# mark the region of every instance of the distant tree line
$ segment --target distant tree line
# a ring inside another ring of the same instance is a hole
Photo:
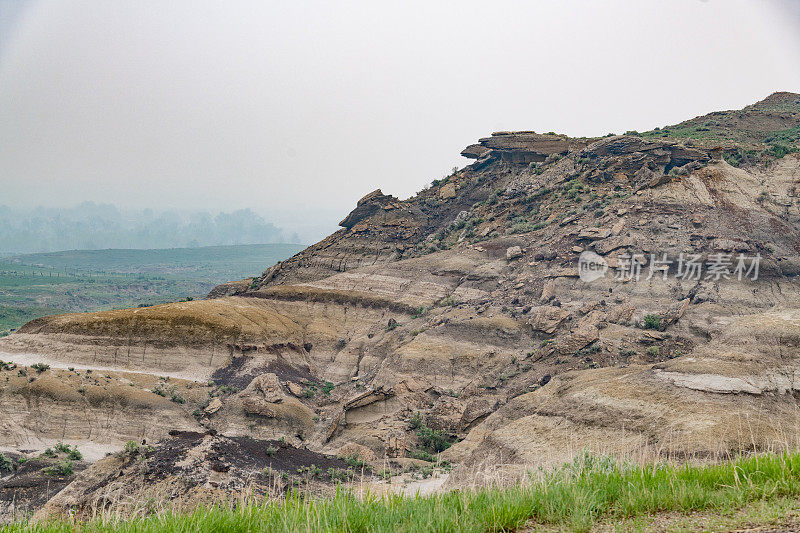
[[[268,222],[250,209],[244,209],[213,214],[203,211],[180,213],[176,211],[136,210],[122,210],[113,205],[87,202],[72,208],[44,208],[22,209],[0,206],[0,253],[28,253],[78,249],[134,248],[171,248],[244,244],[259,244],[283,242],[299,243],[298,235],[286,235],[283,230]]]

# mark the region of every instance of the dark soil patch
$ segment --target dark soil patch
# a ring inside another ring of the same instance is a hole
[[[302,382],[306,380],[314,382],[318,381],[308,369],[299,368],[286,362],[280,358],[280,349],[300,350],[292,344],[280,345],[259,348],[259,352],[265,352],[276,354],[278,358],[265,363],[257,364],[255,356],[247,355],[234,356],[228,366],[217,369],[212,376],[212,380],[217,384],[232,387],[243,390],[258,376],[265,373],[274,373],[282,381],[289,381]]]
[[[255,377],[255,374],[246,371],[247,363],[253,359],[253,356],[242,355],[233,357],[231,362],[228,366],[217,369],[212,375],[212,380],[217,384],[242,389],[246,388]]]
[[[159,479],[163,479],[177,471],[176,463],[185,458],[187,451],[192,447],[200,443],[206,434],[200,432],[182,431],[170,431],[171,438],[162,441],[151,451],[145,452],[145,456],[147,460],[147,470],[145,476],[147,480],[151,481]]]
[[[276,374],[279,379],[283,381],[293,381],[299,383],[306,381],[309,381],[317,383],[319,381],[307,370],[296,367],[280,360],[270,362],[266,367],[264,371]]]
[[[21,455],[6,452],[6,456],[13,460],[16,468],[12,473],[4,473],[0,481],[0,523],[14,519],[22,517],[34,512],[67,485],[73,481],[78,473],[84,470],[88,465],[81,461],[73,461],[74,474],[67,476],[47,475],[44,469],[60,463],[63,459],[36,458],[30,459],[22,464],[18,464],[17,460]]]
[[[284,442],[277,440],[258,440],[243,436],[218,441],[213,448],[227,462],[241,469],[251,468],[261,470],[267,467],[292,474],[296,473],[299,468],[315,466],[322,470],[325,479],[331,479],[326,470],[330,468],[345,470],[349,468],[347,463],[340,459],[304,449],[296,448]]]
[[[186,431],[173,431],[170,438],[161,442],[154,448],[145,452],[146,462],[145,481],[151,482],[164,479],[180,473],[181,467],[176,464],[186,458],[190,450],[200,445],[203,439],[212,436],[213,440],[210,447],[204,458],[211,470],[218,472],[231,472],[245,476],[268,469],[274,472],[285,472],[292,476],[308,474],[320,481],[334,481],[327,470],[332,469],[345,473],[352,468],[343,460],[308,450],[296,448],[285,442],[278,440],[259,440],[244,436],[229,437]]]

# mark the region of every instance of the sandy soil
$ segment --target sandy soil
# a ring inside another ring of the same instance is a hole
[[[39,438],[34,441],[30,441],[21,449],[17,447],[0,446],[0,452],[24,453],[30,456],[38,456],[47,448],[51,448],[59,442],[76,446],[83,455],[85,461],[91,463],[101,459],[110,453],[118,452],[122,447],[118,445],[106,444],[101,444],[94,441],[75,439],[63,439]]]
[[[68,363],[32,353],[12,353],[0,351],[0,360],[7,361],[12,361],[18,365],[23,366],[27,366],[38,363],[43,363],[47,364],[52,368],[57,368],[62,369],[73,368],[77,370],[83,370],[90,369],[96,371],[105,371],[151,375],[162,377],[167,377],[199,382],[204,382],[211,378],[211,372],[196,371],[188,372],[153,372],[149,371],[128,369],[120,367],[108,366],[97,366],[72,363]]]
[[[392,478],[390,482],[377,482],[367,483],[361,486],[357,485],[353,487],[357,493],[363,495],[367,493],[374,495],[381,495],[394,494],[403,495],[411,497],[416,495],[423,496],[445,491],[444,485],[450,475],[446,473],[436,472],[430,478],[418,480],[410,478],[408,474],[403,474]]]

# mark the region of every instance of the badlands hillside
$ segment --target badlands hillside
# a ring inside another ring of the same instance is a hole
[[[777,93],[742,110],[717,112],[654,131],[587,139],[531,132],[497,132],[463,150],[472,163],[404,201],[375,190],[360,200],[335,234],[265,271],[260,277],[219,285],[203,300],[116,311],[55,316],[35,320],[0,342],[1,359],[14,361],[0,369],[0,445],[11,457],[62,441],[78,445],[90,461],[139,442],[62,480],[63,490],[40,511],[46,513],[123,501],[135,491],[151,489],[168,499],[229,497],[250,490],[281,493],[305,472],[324,490],[356,467],[398,471],[423,467],[431,457],[454,466],[444,486],[512,480],[530,468],[563,462],[582,450],[659,459],[712,459],[747,450],[778,450],[800,446],[800,190],[800,94]],[[10,490],[0,479],[0,503],[11,508]],[[39,361],[51,365],[46,371],[22,367]],[[40,507],[53,494],[46,494],[30,505]]]

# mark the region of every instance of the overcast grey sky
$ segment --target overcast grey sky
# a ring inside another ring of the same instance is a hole
[[[495,130],[530,129],[588,136],[661,126],[719,109],[740,108],[778,90],[800,91],[800,9],[795,1],[680,0],[660,1],[408,1],[246,1],[0,0],[0,204],[66,206],[88,199],[125,206],[226,209],[250,207],[309,240],[333,228],[362,195],[376,188],[404,198],[466,161],[458,155],[462,147]]]

